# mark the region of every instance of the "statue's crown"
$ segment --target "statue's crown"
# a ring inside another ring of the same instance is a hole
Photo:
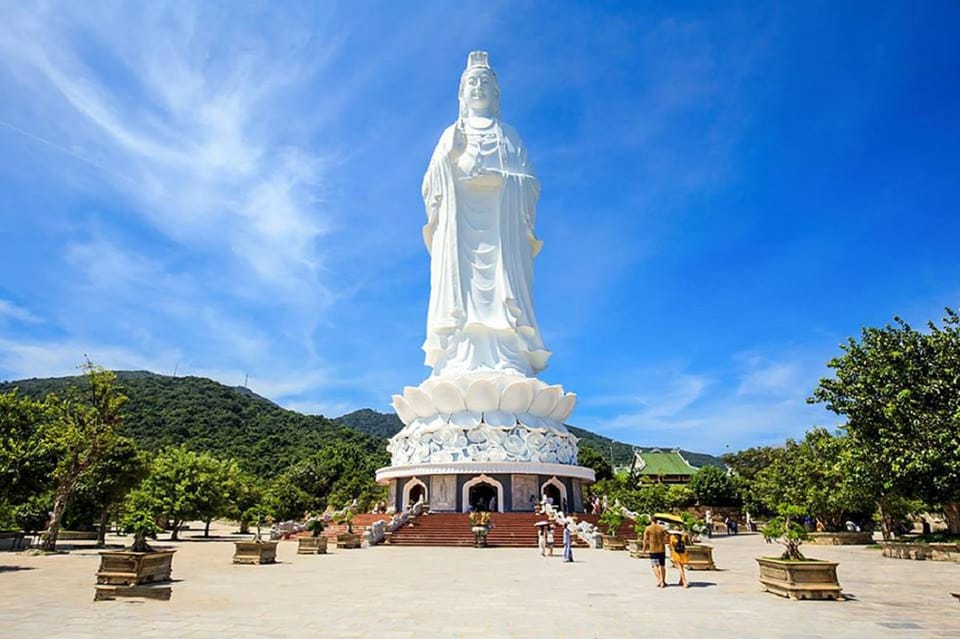
[[[467,70],[474,68],[485,68],[489,69],[490,67],[488,59],[488,52],[479,50],[470,52],[468,56]]]

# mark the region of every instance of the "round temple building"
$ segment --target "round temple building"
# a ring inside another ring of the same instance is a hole
[[[500,88],[485,51],[472,51],[458,87],[459,115],[438,140],[422,183],[426,220],[422,236],[431,259],[430,294],[424,350],[426,364],[434,370],[424,382],[393,396],[393,405],[405,428],[390,440],[391,466],[377,470],[377,480],[390,486],[390,504],[399,511],[422,498],[433,511],[529,511],[544,497],[566,512],[583,510],[582,485],[595,480],[593,469],[577,466],[577,440],[563,424],[576,404],[576,395],[537,379],[551,354],[543,343],[533,306],[533,261],[542,246],[533,229],[541,187],[525,146],[517,131],[500,119]]]

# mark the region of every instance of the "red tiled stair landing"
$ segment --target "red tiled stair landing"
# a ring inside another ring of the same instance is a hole
[[[391,545],[430,546],[473,546],[474,540],[468,514],[454,513],[431,513],[417,518],[393,533],[390,541]],[[537,530],[534,523],[545,520],[544,516],[532,513],[491,513],[492,527],[487,536],[487,545],[494,547],[537,547]],[[562,549],[562,532],[558,526],[555,530],[555,546]],[[575,538],[574,543],[579,546],[587,545]]]

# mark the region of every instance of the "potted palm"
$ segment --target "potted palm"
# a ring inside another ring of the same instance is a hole
[[[133,534],[133,543],[129,549],[100,551],[101,562],[97,573],[98,597],[112,586],[125,586],[129,587],[171,580],[173,549],[155,549],[146,542],[147,537],[154,538],[162,529],[157,525],[154,513],[145,509],[134,509],[127,512],[121,522],[121,527],[124,533]]]
[[[473,532],[475,541],[474,547],[486,547],[487,543],[487,537],[490,527],[490,512],[473,512],[469,514],[469,519],[471,526],[471,531]]]
[[[625,520],[625,516],[619,507],[612,507],[605,510],[601,515],[598,522],[605,528],[606,534],[602,534],[602,543],[604,549],[611,550],[625,550],[626,546],[626,540],[618,535],[619,528]]]
[[[345,524],[347,528],[346,532],[338,535],[336,543],[337,548],[348,549],[361,548],[361,543],[360,536],[354,533],[352,523],[355,514],[351,510],[347,509],[333,516],[336,523]]]
[[[276,562],[277,546],[279,542],[271,540],[263,540],[262,535],[262,523],[270,523],[271,519],[266,513],[264,507],[260,505],[249,509],[242,515],[246,520],[255,523],[256,531],[252,540],[235,541],[235,553],[233,557],[233,564],[271,564]]]
[[[306,529],[311,533],[310,536],[298,538],[298,554],[327,554],[327,538],[322,535],[325,528],[325,524],[322,516],[314,516],[306,522]]]
[[[759,557],[760,581],[766,591],[796,600],[803,599],[842,599],[841,588],[837,578],[837,562],[832,562],[806,558],[800,551],[800,546],[807,537],[807,530],[796,520],[803,515],[804,509],[794,506],[782,506],[778,509],[779,515],[769,521],[761,531],[765,538],[775,540],[786,548],[780,557]]]

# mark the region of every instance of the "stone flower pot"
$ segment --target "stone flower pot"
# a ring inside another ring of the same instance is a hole
[[[320,536],[315,537],[311,536],[307,537],[298,537],[298,554],[326,554],[328,541],[326,537]]]
[[[713,546],[702,544],[690,544],[686,546],[688,555],[688,561],[687,568],[693,570],[716,570],[712,554],[713,550]]]
[[[642,550],[643,544],[642,539],[632,539],[625,541],[631,558],[649,558],[649,552]]]
[[[870,532],[814,532],[808,534],[807,542],[812,544],[823,545],[868,545],[873,543],[873,534]]]
[[[960,562],[960,544],[942,543],[919,543],[897,542],[881,542],[882,556],[891,558],[919,560],[946,561]]]
[[[233,564],[270,564],[276,562],[277,546],[279,542],[273,541],[235,541],[235,552],[233,559]]]
[[[352,533],[344,533],[337,536],[336,541],[336,547],[339,549],[355,549],[361,547],[361,539],[359,535]]]
[[[173,554],[177,551],[172,549],[149,552],[117,551],[100,551],[101,563],[96,576],[98,585],[128,586],[136,586],[145,584],[169,581],[171,578]]]
[[[837,579],[837,562],[814,560],[799,561],[765,557],[761,557],[756,559],[759,565],[761,585],[766,591],[796,600],[803,599],[827,599],[842,600],[841,587]]]
[[[602,544],[604,549],[618,551],[622,551],[626,549],[628,541],[623,538],[604,534],[602,537]]]

